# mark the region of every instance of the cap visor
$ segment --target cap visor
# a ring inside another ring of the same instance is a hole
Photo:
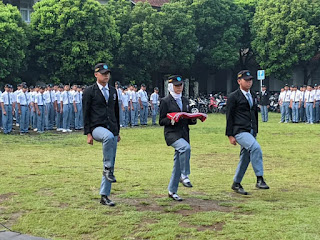
[[[176,86],[179,85],[183,84],[182,80],[181,82],[177,82],[171,83]]]
[[[108,69],[103,69],[99,71],[99,72],[103,74],[107,72],[111,72],[110,73],[112,72]]]
[[[246,76],[242,78],[247,81],[252,80],[253,80],[253,77],[251,76]]]

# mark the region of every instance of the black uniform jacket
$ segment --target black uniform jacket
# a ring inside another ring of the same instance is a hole
[[[177,112],[181,112],[180,108],[170,93],[169,95],[161,99],[160,105],[160,109],[159,124],[164,127],[164,132],[165,140],[168,146],[169,146],[177,140],[181,138],[183,138],[188,142],[190,142],[189,137],[189,126],[187,125],[196,124],[196,121],[193,121],[189,119],[180,119],[179,122],[178,122],[173,125],[171,125],[171,120],[167,118],[167,113]],[[182,112],[190,112],[188,100],[184,97],[182,97]]]
[[[251,91],[250,91],[253,101],[253,105],[251,109],[250,107],[249,102],[240,89],[238,89],[230,94],[227,101],[226,125],[226,136],[234,136],[239,133],[244,132],[250,132],[252,128],[256,135],[258,132],[258,117],[257,102],[257,98],[255,94]]]
[[[95,83],[84,90],[82,102],[83,104],[84,130],[84,134],[86,135],[92,132],[98,126],[106,128],[114,134],[114,136],[119,135],[120,124],[119,119],[119,111],[118,98],[117,93],[115,88],[109,85],[109,98],[107,103],[97,83]]]
[[[270,95],[268,91],[265,91],[263,95],[261,91],[260,104],[260,105],[265,106],[270,105],[270,99],[269,101]]]

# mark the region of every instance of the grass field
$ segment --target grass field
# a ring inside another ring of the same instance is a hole
[[[194,186],[191,190],[180,186],[179,193],[185,201],[178,203],[167,198],[167,187],[173,164],[173,148],[167,147],[164,140],[162,127],[153,127],[126,129],[121,131],[122,139],[118,147],[115,174],[118,181],[113,187],[111,199],[118,204],[113,208],[100,205],[99,187],[102,173],[102,157],[101,144],[95,142],[93,146],[86,145],[86,138],[82,133],[62,134],[48,133],[41,135],[22,136],[16,135],[0,136],[0,222],[15,231],[51,239],[209,239],[320,239],[320,125],[290,124],[278,124],[279,114],[270,114],[270,122],[260,124],[258,139],[264,154],[265,179],[271,190],[255,190],[256,179],[250,165],[242,185],[252,195],[244,196],[233,193],[230,187],[239,156],[239,146],[232,146],[224,135],[225,129],[225,115],[211,114],[206,122],[191,126],[191,173],[190,178]]]

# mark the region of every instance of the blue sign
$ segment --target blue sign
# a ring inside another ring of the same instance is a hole
[[[257,79],[260,80],[264,80],[265,78],[265,70],[258,70],[257,73]]]

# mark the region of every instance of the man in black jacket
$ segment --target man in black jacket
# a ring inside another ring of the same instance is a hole
[[[94,75],[98,81],[84,90],[83,97],[84,133],[87,137],[87,143],[93,145],[93,139],[99,142],[102,142],[103,148],[103,164],[104,168],[100,191],[101,199],[100,203],[104,205],[112,206],[116,205],[108,197],[111,191],[111,183],[116,181],[114,174],[113,175],[116,154],[117,144],[120,140],[119,129],[120,129],[118,97],[116,89],[109,84],[108,84],[110,77],[110,71],[108,67],[105,63],[98,63],[94,69]]]
[[[269,101],[270,96],[265,85],[263,85],[262,88],[261,96],[260,101],[260,106],[262,122],[267,122],[268,120],[268,111],[270,104],[270,99]]]
[[[253,83],[253,78],[248,70],[243,70],[238,73],[238,79],[239,89],[231,93],[227,102],[227,112],[226,116],[227,120],[226,133],[231,144],[236,145],[237,142],[241,146],[240,159],[234,178],[232,189],[238,193],[246,195],[248,194],[240,184],[246,171],[250,161],[251,161],[254,170],[257,177],[257,182],[256,187],[260,189],[269,189],[268,185],[264,182],[263,175],[263,164],[261,147],[255,138],[258,131],[258,121],[257,98],[255,94],[250,89]]]

